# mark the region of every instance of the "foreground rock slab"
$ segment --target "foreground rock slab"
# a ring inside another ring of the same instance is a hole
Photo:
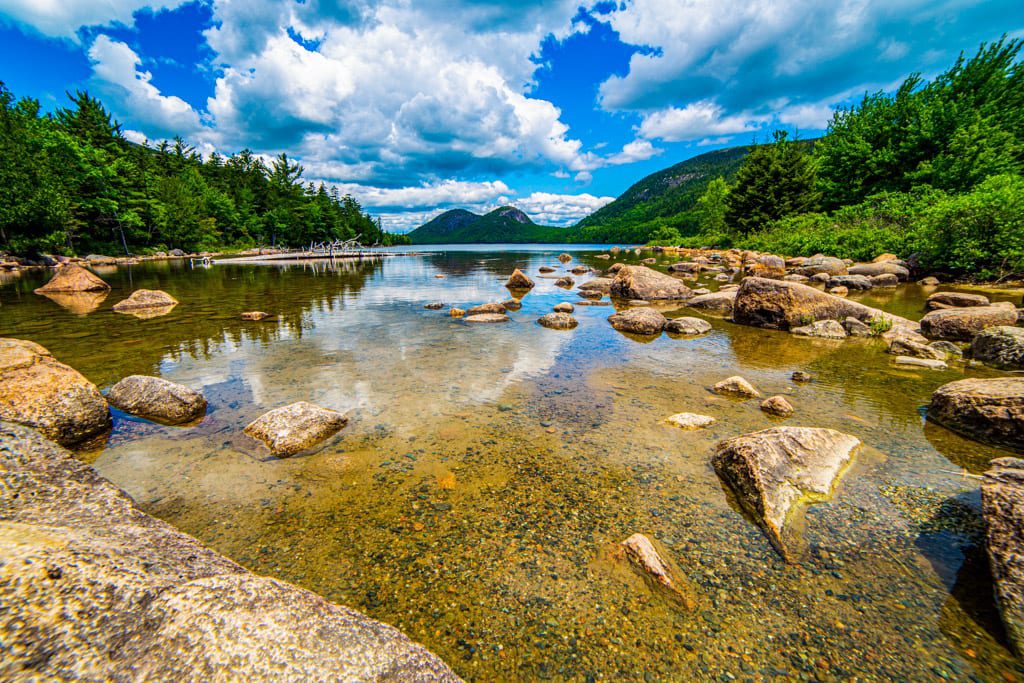
[[[995,587],[996,600],[1012,648],[1019,656],[1024,654],[1024,460],[1017,458],[998,458],[990,462],[990,468],[984,475],[981,486],[983,518],[985,522],[986,546]]]
[[[0,499],[0,599],[6,617],[0,623],[0,681],[176,681],[182,683],[206,681],[304,681],[360,680],[459,681],[442,661],[393,628],[285,582],[257,576],[137,508],[126,494],[68,453],[31,430],[0,423],[0,488],[12,493]]]
[[[264,443],[276,457],[288,457],[312,447],[337,433],[347,424],[347,418],[339,412],[321,407],[304,401],[300,401],[268,412],[245,427],[244,433]]]
[[[634,299],[647,301],[660,300],[686,300],[693,296],[692,290],[681,281],[658,271],[642,266],[623,266],[618,271],[610,286],[610,294],[615,297],[625,299]]]
[[[29,341],[0,337],[0,419],[15,422],[35,428],[61,445],[72,446],[111,429],[111,419],[106,400],[95,386],[74,369],[57,361],[44,347]]]
[[[941,386],[933,393],[928,413],[929,419],[978,441],[1020,450],[1024,448],[1024,377],[1009,377],[1003,378],[958,380]]]
[[[59,268],[47,284],[35,290],[36,294],[106,291],[110,289],[110,285],[83,267],[73,264],[68,264]]]
[[[180,424],[193,421],[204,416],[208,403],[201,393],[186,386],[157,377],[133,375],[124,378],[112,387],[107,396],[108,402],[116,408],[128,413],[167,424]]]
[[[801,542],[793,532],[795,515],[807,504],[828,499],[837,480],[861,444],[858,438],[831,429],[798,427],[777,427],[733,438],[720,443],[712,460],[716,473],[732,490],[741,506],[757,520],[774,546],[786,561],[795,561],[799,558]]]

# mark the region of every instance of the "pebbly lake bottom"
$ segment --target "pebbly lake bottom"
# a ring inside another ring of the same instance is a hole
[[[557,247],[439,252],[372,262],[281,266],[224,266],[195,270],[164,262],[103,273],[115,290],[91,310],[69,308],[30,293],[39,280],[27,274],[0,287],[1,334],[35,340],[104,389],[128,373],[158,375],[202,390],[211,404],[206,419],[191,428],[166,427],[116,414],[114,431],[100,448],[80,454],[148,510],[256,572],[282,578],[394,625],[435,652],[468,680],[1018,680],[1024,675],[1005,645],[983,550],[976,474],[1001,453],[924,422],[923,408],[935,387],[959,377],[995,374],[981,369],[899,370],[876,340],[808,340],[710,318],[714,330],[703,337],[642,340],[619,334],[607,324],[610,307],[577,307],[578,328],[559,332],[534,324],[553,304],[578,298],[536,274],[564,249],[579,262],[602,268],[593,251]],[[806,513],[804,561],[787,566],[736,505],[709,465],[718,440],[780,424],[832,428],[855,435],[866,444],[830,501],[811,506]],[[287,460],[271,459],[240,433],[260,413],[298,399],[348,412],[350,425],[322,448]],[[694,587],[693,610],[670,600],[613,556],[614,545],[637,531],[652,537]],[[501,282],[517,266],[538,282],[509,323],[474,327],[422,307],[433,300],[460,307],[509,298]],[[766,416],[755,401],[736,401],[711,394],[707,387],[735,373],[747,377],[764,395],[785,394],[798,412],[786,421]],[[166,316],[145,320],[114,314],[110,306],[136,287],[164,289],[183,302]],[[917,318],[926,292],[909,285],[869,303]],[[712,415],[716,425],[687,433],[664,424],[665,417],[683,411]],[[237,315],[253,308],[277,314],[274,322],[242,323]],[[793,384],[794,369],[814,374],[811,384]]]

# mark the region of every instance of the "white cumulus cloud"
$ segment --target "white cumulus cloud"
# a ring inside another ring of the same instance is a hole
[[[177,8],[189,0],[179,0],[172,2],[153,2],[142,0],[0,0],[0,14],[48,36],[77,40],[77,30],[84,26],[108,25],[113,23],[132,24],[134,12],[148,7],[155,10]]]

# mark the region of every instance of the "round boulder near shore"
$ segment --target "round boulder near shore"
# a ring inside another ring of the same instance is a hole
[[[304,401],[300,401],[286,406],[269,411],[245,427],[243,433],[265,444],[272,454],[281,458],[289,457],[316,445],[337,433],[347,424],[348,419],[339,412],[321,407]]]
[[[107,400],[114,407],[130,414],[166,424],[180,424],[194,421],[204,415],[207,407],[207,402],[201,393],[190,388],[161,378],[141,375],[134,375],[123,378],[108,391]]]
[[[0,418],[35,428],[52,440],[64,446],[73,446],[110,429],[111,419],[107,402],[97,388],[76,370],[56,360],[47,349],[31,341],[9,338],[0,338]]]
[[[1019,450],[1024,449],[1024,377],[1004,377],[985,379],[975,378],[959,380],[943,385],[933,393],[928,413],[930,420],[978,441]]]

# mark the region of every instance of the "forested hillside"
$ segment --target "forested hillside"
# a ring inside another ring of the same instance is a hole
[[[560,228],[537,225],[524,213],[515,207],[502,206],[482,216],[462,209],[455,209],[443,213],[411,232],[408,236],[414,244],[510,243],[561,242],[567,230]]]
[[[389,244],[406,238],[385,233],[352,197],[339,195],[337,189],[302,182],[302,167],[282,154],[269,165],[248,150],[226,157],[215,153],[204,159],[181,138],[152,147],[129,142],[100,101],[82,92],[70,96],[70,105],[45,116],[36,100],[16,98],[0,81],[0,228],[0,249],[18,253],[138,253],[176,248],[193,251],[260,245],[297,246],[319,241],[359,237],[363,244]]]

